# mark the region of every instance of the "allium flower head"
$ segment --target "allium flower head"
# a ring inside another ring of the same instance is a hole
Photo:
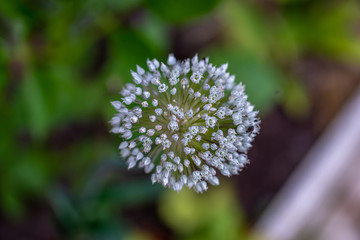
[[[123,140],[119,147],[121,156],[127,160],[128,169],[137,166],[144,169],[146,173],[151,173],[151,179],[153,183],[157,182],[176,191],[180,191],[185,185],[200,193],[207,190],[208,184],[219,185],[218,172],[228,177],[239,173],[248,162],[247,153],[255,136],[259,131],[259,120],[253,106],[248,101],[242,84],[234,85],[235,77],[227,73],[227,64],[217,67],[210,63],[208,58],[199,60],[197,54],[193,58],[182,61],[175,60],[174,55],[170,54],[167,61],[167,65],[156,60],[147,60],[148,72],[138,66],[136,71],[130,71],[135,84],[127,84],[120,93],[122,96],[121,100],[111,102],[117,112],[110,122],[113,127],[111,132],[118,134]]]

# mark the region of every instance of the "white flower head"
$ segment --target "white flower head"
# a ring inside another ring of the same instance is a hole
[[[197,55],[191,59],[180,61],[171,53],[167,60],[167,64],[161,63],[155,59],[147,61],[148,72],[138,66],[131,74],[135,84],[127,84],[120,93],[122,97],[117,101],[111,102],[117,112],[110,122],[113,128],[111,132],[118,134],[123,140],[119,146],[120,154],[126,160],[129,169],[137,166],[144,169],[145,173],[151,173],[151,181],[159,183],[176,191],[180,191],[184,186],[192,188],[200,194],[208,189],[208,183],[212,185],[219,185],[219,179],[216,175],[220,173],[226,176],[237,175],[249,161],[246,154],[259,130],[260,121],[254,108],[248,101],[242,84],[235,85],[235,77],[227,72],[227,64],[217,67],[210,63],[208,58],[200,60]]]

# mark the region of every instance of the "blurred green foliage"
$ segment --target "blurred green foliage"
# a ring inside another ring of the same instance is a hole
[[[107,158],[120,162],[117,151],[118,138],[108,135],[107,121],[113,113],[108,101],[117,99],[117,93],[124,83],[131,81],[129,71],[137,64],[144,67],[146,59],[156,57],[165,62],[167,53],[173,51],[175,46],[174,31],[203,23],[208,19],[215,19],[221,23],[222,29],[214,41],[210,41],[199,49],[201,57],[208,56],[216,64],[227,62],[236,79],[245,83],[249,97],[263,115],[269,112],[278,101],[290,116],[299,117],[306,115],[309,108],[309,102],[305,88],[294,72],[291,66],[304,55],[311,54],[358,66],[360,55],[359,35],[357,29],[360,20],[359,5],[356,0],[341,1],[331,0],[272,0],[270,9],[260,1],[211,0],[207,1],[197,0],[176,1],[172,0],[106,0],[102,1],[88,0],[71,1],[67,0],[3,1],[0,5],[0,160],[0,209],[9,217],[20,217],[25,213],[28,199],[43,199],[47,196],[63,229],[69,236],[86,239],[97,231],[98,239],[117,239],[118,234],[124,234],[127,223],[117,211],[129,206],[136,206],[156,200],[160,188],[150,186],[150,179],[125,179],[123,166],[117,175],[121,178],[92,186],[89,196],[85,194],[98,169],[107,164]],[[162,219],[178,234],[190,238],[216,239],[227,230],[234,240],[242,232],[232,229],[242,225],[241,210],[237,208],[231,188],[221,186],[215,191],[200,197],[187,192],[178,195],[168,192],[159,206]],[[185,230],[181,224],[185,219],[189,224]],[[188,47],[181,46],[175,53],[180,53]],[[204,31],[211,31],[211,26],[203,25]],[[210,207],[218,203],[216,210]],[[209,217],[213,223],[205,223]]]
[[[213,240],[226,238],[227,240],[246,239],[245,228],[245,224],[243,219],[241,210],[238,205],[232,187],[224,181],[221,188],[212,188],[208,190],[207,194],[200,195],[191,190],[185,189],[179,193],[167,191],[158,202],[159,206],[159,213],[165,221],[168,226],[178,233],[178,239],[204,239]]]
[[[149,186],[147,177],[143,177],[132,181],[122,182],[117,178],[118,171],[125,168],[125,163],[120,163],[117,159],[104,162],[94,170],[92,176],[83,187],[72,193],[62,187],[58,186],[53,187],[49,194],[49,198],[65,237],[69,239],[122,239],[132,234],[131,227],[121,216],[122,211],[135,208],[155,200],[161,190],[161,186]]]
[[[180,23],[190,21],[197,17],[201,16],[207,13],[215,8],[222,0],[208,0],[205,2],[202,0],[184,0],[180,1],[174,0],[145,0],[146,6],[154,12],[165,20],[175,23]]]

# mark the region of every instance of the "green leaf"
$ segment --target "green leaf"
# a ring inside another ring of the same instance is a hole
[[[247,1],[227,1],[222,9],[221,13],[225,28],[225,36],[229,42],[226,46],[230,47],[236,51],[242,49],[254,55],[264,58],[269,55],[269,37],[273,34],[272,30],[269,35],[267,21],[264,16],[266,14],[254,4]]]
[[[290,80],[284,81],[284,92],[282,102],[283,100],[283,106],[286,113],[290,116],[294,118],[300,118],[305,117],[308,113],[310,109],[310,105],[308,96],[306,92],[305,87],[300,80],[294,80],[288,79]]]
[[[215,8],[222,0],[206,0],[208,1],[200,0],[181,0],[183,1],[175,0],[145,0],[145,2],[150,9],[156,14],[166,20],[177,23],[185,22],[206,14]]]
[[[63,189],[62,189],[58,186],[56,186],[51,189],[48,194],[49,196],[50,203],[51,203],[56,215],[58,219],[64,226],[71,225],[74,227],[79,225],[81,221],[81,217],[76,210],[68,196],[65,193]]]
[[[288,23],[294,34],[297,43],[299,43],[302,49],[317,55],[321,55],[326,57],[350,62],[359,61],[360,55],[359,37],[351,26],[355,26],[358,20],[359,6],[357,2],[349,0],[351,1],[332,1],[330,4],[325,1],[309,1],[308,3],[296,5],[288,8],[284,8],[284,20]],[[318,16],[321,11],[321,17]]]
[[[23,102],[25,114],[24,120],[28,122],[29,129],[32,135],[37,138],[42,138],[46,135],[48,128],[49,124],[48,113],[46,108],[46,104],[43,93],[42,84],[40,80],[31,72],[27,72],[23,81],[23,87],[22,91],[23,95]]]
[[[20,190],[29,193],[34,193],[39,192],[44,189],[47,185],[48,181],[48,175],[50,174],[49,170],[44,164],[44,159],[40,156],[28,153],[28,156],[21,160],[19,160],[17,164],[12,167],[11,172],[11,176],[13,180],[13,184],[16,184]]]
[[[198,194],[191,189],[183,189],[181,192],[177,193],[173,191],[166,191],[163,195],[158,204],[160,217],[163,219],[164,223],[176,232],[184,237],[180,239],[222,239],[225,235],[227,239],[242,239],[240,236],[243,229],[243,221],[241,211],[238,207],[233,189],[230,185],[222,183],[221,187],[211,188],[204,194]]]
[[[88,11],[99,13],[108,9],[115,10],[118,12],[125,12],[141,4],[141,0],[104,0],[100,1],[94,0],[87,0],[83,2],[85,6],[84,9]]]
[[[7,156],[7,161],[2,162],[2,166],[7,170],[0,177],[1,187],[0,196],[2,199],[2,207],[7,214],[11,216],[17,216],[23,214],[25,209],[25,200],[26,200],[36,195],[37,196],[43,194],[49,183],[52,172],[50,165],[51,164],[42,152],[34,151],[35,147],[30,151],[26,151],[22,150],[20,153],[13,153]]]
[[[6,71],[2,70],[4,71],[0,71],[0,105],[1,107],[4,103],[5,105],[5,96],[6,96],[5,92],[7,85],[8,81],[8,77]],[[6,63],[4,57],[3,55],[2,57],[2,53],[1,44],[0,46],[0,65],[4,70],[6,67]]]
[[[156,16],[152,14],[149,13],[144,16],[144,20],[136,27],[137,31],[143,35],[145,39],[149,39],[149,44],[153,45],[153,48],[157,50],[157,51],[161,53],[165,53],[169,51],[170,47],[170,37],[168,33],[169,29],[169,24],[160,19]]]
[[[108,65],[110,73],[113,75],[122,77],[120,82],[117,84],[121,85],[127,82],[131,82],[130,69],[135,69],[137,65],[146,66],[146,59],[149,58],[151,59],[157,57],[157,52],[153,49],[151,45],[146,39],[136,32],[131,30],[127,30],[123,29],[123,30],[116,33],[111,36],[110,50],[111,56],[110,61]]]
[[[6,215],[7,216],[13,218],[18,218],[22,216],[23,216],[25,209],[24,205],[21,199],[18,195],[18,193],[9,188],[7,188],[3,186],[1,186],[0,195],[1,201],[1,205],[2,209]]]

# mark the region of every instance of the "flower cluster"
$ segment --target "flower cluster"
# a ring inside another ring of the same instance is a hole
[[[253,106],[248,101],[242,84],[234,85],[235,77],[227,72],[227,64],[217,67],[210,63],[208,58],[198,59],[197,54],[191,59],[180,61],[170,54],[167,61],[167,65],[156,60],[147,60],[149,72],[138,66],[136,71],[130,71],[135,84],[127,84],[120,93],[122,96],[121,100],[111,102],[117,112],[110,122],[113,128],[111,132],[120,135],[123,140],[119,147],[121,156],[127,160],[128,169],[137,166],[144,169],[145,173],[152,173],[151,178],[153,183],[157,182],[176,191],[180,191],[185,185],[200,193],[207,190],[208,184],[219,185],[218,172],[226,176],[238,174],[249,161],[246,154],[254,138],[259,132],[259,120]]]

